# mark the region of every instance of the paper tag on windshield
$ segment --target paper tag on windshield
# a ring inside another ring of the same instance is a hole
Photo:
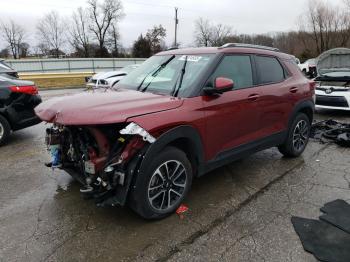
[[[196,62],[201,61],[199,60],[203,57],[199,56],[187,56],[187,61],[192,62]],[[183,61],[186,60],[186,55],[184,55],[180,57],[179,60]]]

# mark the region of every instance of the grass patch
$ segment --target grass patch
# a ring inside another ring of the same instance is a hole
[[[87,74],[48,74],[26,75],[20,75],[20,79],[33,81],[39,88],[58,88],[79,87],[84,87],[85,85],[85,78],[86,76],[90,76],[93,74],[89,73],[85,73]]]

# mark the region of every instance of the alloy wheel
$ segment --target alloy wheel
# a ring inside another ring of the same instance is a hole
[[[0,122],[0,140],[3,138],[4,134],[4,128],[2,124]]]
[[[307,122],[304,120],[300,120],[297,124],[294,130],[293,137],[293,146],[296,151],[302,151],[305,147],[308,139],[309,133],[309,128]]]
[[[155,210],[162,211],[166,211],[172,208],[177,205],[182,198],[184,194],[187,183],[187,175],[186,170],[183,164],[176,160],[171,160],[162,164],[156,169],[151,178],[149,183],[148,190],[148,200],[150,204]]]

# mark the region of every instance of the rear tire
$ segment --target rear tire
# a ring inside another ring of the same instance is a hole
[[[174,147],[167,147],[158,154],[147,166],[146,170],[142,170],[138,176],[130,193],[128,204],[136,213],[146,219],[161,219],[173,213],[180,205],[191,187],[192,181],[192,169],[191,164],[187,158],[186,154],[182,151]]]
[[[305,149],[307,145],[309,139],[310,131],[311,127],[309,118],[303,113],[299,113],[295,118],[292,124],[289,129],[287,138],[284,144],[280,145],[278,148],[281,153],[286,157],[297,157],[301,155]]]
[[[11,132],[11,128],[9,123],[8,122],[4,117],[0,115],[0,146],[6,143]]]

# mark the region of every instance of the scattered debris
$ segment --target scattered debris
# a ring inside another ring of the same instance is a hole
[[[178,214],[180,218],[180,219],[184,219],[184,215],[182,215],[190,209],[185,205],[183,204],[182,203],[176,211],[176,214]]]
[[[334,142],[341,146],[346,147],[350,147],[350,124],[344,123],[339,122],[334,120],[327,120],[323,121],[317,122],[313,124],[311,130],[310,137],[319,141],[323,143],[327,143]]]
[[[323,214],[319,218],[319,220],[309,219],[293,216],[291,219],[293,226],[299,237],[305,250],[313,254],[319,261],[331,261],[346,262],[350,261],[350,206],[346,201],[338,199],[338,200],[333,201],[326,204],[320,209]]]

